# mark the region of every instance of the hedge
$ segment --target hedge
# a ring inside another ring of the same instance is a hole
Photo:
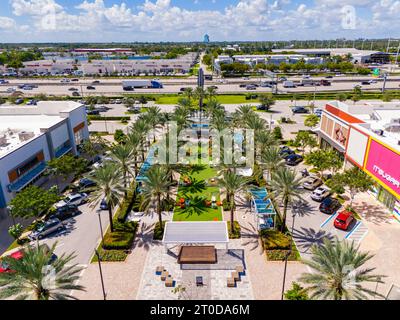
[[[157,222],[154,229],[154,233],[153,240],[162,240],[164,235],[164,231],[166,222],[164,221],[163,220],[163,224],[162,228],[160,228],[160,224],[161,223]]]
[[[234,221],[234,231],[235,232],[231,233],[231,222],[229,221],[228,220],[227,225],[229,233],[229,238],[232,239],[240,239],[241,237],[241,227],[238,221]]]
[[[87,117],[89,121],[129,121],[132,119],[129,117],[122,117],[124,116],[118,117],[119,116],[113,117],[107,117],[97,116],[89,115]]]
[[[271,230],[265,229],[267,230],[262,230],[260,233],[262,240],[264,249],[267,250],[287,250],[290,248],[291,242],[291,238],[288,236],[276,230]]]
[[[128,222],[126,223],[115,223],[115,230],[113,233],[109,232],[104,236],[104,241],[102,246],[104,250],[131,250],[135,237],[138,224],[137,222]]]
[[[288,253],[288,250],[266,250],[265,253],[266,251],[267,260],[272,261],[283,261],[285,260]],[[292,250],[289,256],[288,261],[296,261],[299,259],[297,250]]]
[[[121,262],[125,261],[128,255],[129,254],[125,251],[119,250],[105,250],[101,248],[101,245],[98,249],[99,254],[101,257],[101,261],[108,262]],[[91,263],[97,262],[98,260],[97,255],[94,255],[92,260]]]

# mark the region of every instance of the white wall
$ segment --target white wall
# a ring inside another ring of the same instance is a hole
[[[368,142],[368,137],[356,130],[352,128],[350,128],[350,130],[346,155],[348,156],[360,166],[362,167],[363,166],[366,154],[366,150]]]
[[[53,144],[53,146],[54,150],[55,150],[69,140],[69,138],[68,127],[66,123],[51,131],[51,133],[50,133]]]

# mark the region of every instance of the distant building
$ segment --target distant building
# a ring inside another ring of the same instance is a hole
[[[204,43],[210,43],[210,38],[208,34],[207,33],[204,37]]]
[[[33,107],[9,106],[3,106],[0,110],[0,208],[5,208],[18,192],[31,185],[41,186],[47,182],[48,178],[45,174],[47,162],[54,158],[58,158],[68,153],[78,155],[79,146],[89,138],[89,133],[85,107],[81,104],[75,102],[61,101],[52,102],[44,101]]]

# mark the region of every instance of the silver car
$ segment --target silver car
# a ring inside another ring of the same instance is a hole
[[[313,190],[322,185],[322,180],[316,177],[310,177],[304,182],[303,187],[308,190]]]
[[[42,239],[47,236],[56,232],[62,231],[65,227],[64,226],[60,220],[56,218],[54,218],[42,223],[29,235],[29,239],[32,240]]]
[[[329,196],[330,196],[331,192],[328,188],[324,187],[320,187],[316,189],[315,189],[311,195],[311,199],[312,199],[315,201],[320,202],[322,201]]]
[[[55,206],[57,208],[63,207],[67,205],[74,205],[79,206],[83,204],[87,201],[88,197],[89,196],[85,193],[75,193],[77,194],[72,194],[68,195],[65,199],[57,203]]]

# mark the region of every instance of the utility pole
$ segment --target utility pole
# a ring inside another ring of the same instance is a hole
[[[395,64],[397,65],[399,55],[400,51],[400,41],[399,39],[399,44],[396,55]]]
[[[384,76],[383,80],[384,78],[382,92],[383,94],[385,91],[386,83],[388,75],[386,72],[384,75]]]
[[[391,39],[390,37],[388,40],[387,50],[386,48],[386,53],[389,53],[389,51]]]
[[[284,274],[282,287],[281,300],[284,300],[285,286],[287,269],[287,265],[289,257],[292,252],[293,242],[293,236],[295,220],[296,214],[293,214],[292,217],[292,222],[291,237],[290,248],[288,253],[287,253],[285,261]]]

